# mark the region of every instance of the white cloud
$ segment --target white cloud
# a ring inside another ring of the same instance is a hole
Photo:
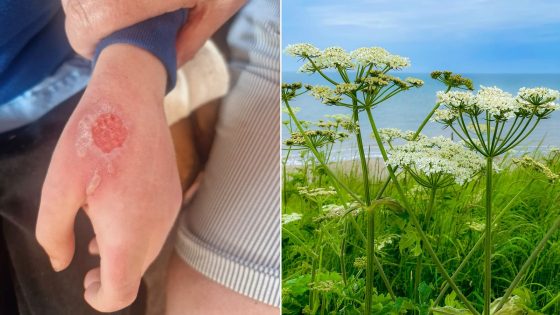
[[[448,36],[465,37],[476,37],[478,32],[494,31],[540,27],[555,23],[560,23],[560,1],[553,0],[543,1],[517,0],[481,0],[459,1],[447,0],[443,1],[431,0],[416,1],[404,0],[356,0],[344,2],[328,3],[324,1],[303,6],[309,19],[318,23],[317,27],[322,27],[336,32],[343,31],[348,32],[348,28],[359,28],[361,33],[365,31],[372,33],[376,38],[395,42],[444,38]],[[543,36],[542,40],[558,37],[558,31],[548,33],[545,28],[535,36]],[[532,42],[539,38],[531,38]]]

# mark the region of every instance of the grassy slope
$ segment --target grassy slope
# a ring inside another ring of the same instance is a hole
[[[321,204],[341,204],[339,197],[335,196],[313,201],[303,198],[297,193],[296,186],[327,187],[330,181],[310,166],[306,171],[304,167],[289,170],[287,181],[284,186],[284,213],[297,212],[303,214],[303,219],[283,226],[283,312],[287,314],[300,314],[313,299],[318,312],[343,311],[349,314],[357,312],[363,299],[365,270],[359,263],[361,257],[365,257],[365,244],[347,218],[338,217],[319,220]],[[541,176],[514,167],[506,160],[495,178],[494,207],[497,213],[516,195],[520,193],[498,225],[494,229],[493,283],[494,299],[502,295],[531,251],[546,232],[554,219],[560,212],[560,184],[552,185]],[[463,186],[454,186],[438,192],[432,221],[427,229],[437,254],[451,274],[481,235],[478,225],[484,223],[484,182],[479,178]],[[381,210],[376,215],[376,243],[392,240],[377,252],[395,292],[404,308],[418,291],[414,287],[413,276],[420,247],[418,238],[404,215]],[[529,268],[528,275],[520,284],[529,290],[530,308],[540,310],[560,292],[560,244],[558,231],[534,264]],[[470,300],[480,310],[483,300],[482,249],[479,249],[457,279],[457,283]],[[422,302],[415,307],[425,309],[438,294],[442,281],[426,253],[420,253],[424,264],[420,294]],[[428,194],[410,179],[401,175],[418,215],[422,220]],[[357,163],[354,167],[339,168],[339,176],[355,191],[362,195],[363,191]],[[399,308],[385,295],[387,291],[376,269],[375,287],[380,295],[375,298],[377,309]],[[546,314],[560,314],[560,301],[546,308]],[[560,156],[548,162],[556,173],[560,173]],[[366,231],[365,215],[361,213],[356,217],[362,233]],[[372,191],[376,192],[381,184],[378,177],[374,182]],[[398,199],[396,192],[389,187],[386,195]],[[453,305],[453,296],[448,296],[447,305]],[[320,286],[310,294],[309,286]]]

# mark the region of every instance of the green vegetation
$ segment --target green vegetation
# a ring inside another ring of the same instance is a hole
[[[416,78],[399,79],[388,72],[408,66],[409,59],[391,54],[380,48],[361,48],[349,53],[337,47],[320,50],[308,44],[290,45],[285,51],[306,61],[301,70],[322,76],[330,86],[305,86],[299,83],[285,83],[282,88],[282,98],[288,118],[285,123],[292,136],[285,141],[283,208],[283,313],[288,314],[554,314],[560,313],[560,245],[557,231],[560,226],[560,187],[557,183],[560,170],[560,153],[557,149],[512,154],[517,146],[545,119],[557,109],[558,91],[544,88],[521,89],[515,97],[495,87],[483,88],[474,95],[471,80],[447,71],[433,73],[432,78],[444,83],[444,91],[438,93],[437,102],[415,132],[404,132],[394,129],[377,129],[375,121],[375,108],[394,95],[424,85]],[[300,121],[290,103],[295,97],[308,92],[325,105],[347,107],[349,116],[331,116],[319,122]],[[379,160],[366,155],[359,118],[362,114],[366,116],[382,156]],[[359,158],[354,161],[331,161],[334,142],[355,140]],[[427,138],[420,133],[430,120],[452,129],[460,142],[441,137]],[[287,166],[288,158],[298,153],[304,164],[297,166]]]

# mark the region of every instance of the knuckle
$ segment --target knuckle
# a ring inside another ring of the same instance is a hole
[[[65,10],[67,19],[72,27],[81,27],[88,28],[91,24],[91,20],[87,9],[86,8],[86,4],[87,0],[66,0]]]

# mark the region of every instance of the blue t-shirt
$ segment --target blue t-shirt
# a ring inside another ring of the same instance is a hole
[[[0,108],[4,104],[31,88],[52,74],[67,60],[75,56],[65,35],[64,24],[64,14],[59,0],[0,0]],[[185,21],[186,17],[186,10],[178,10],[145,21],[125,29],[116,32],[101,41],[96,50],[96,56],[105,47],[114,43],[126,43],[141,47],[153,53],[164,65],[168,74],[168,91],[175,85],[176,62],[175,41],[178,31]]]

